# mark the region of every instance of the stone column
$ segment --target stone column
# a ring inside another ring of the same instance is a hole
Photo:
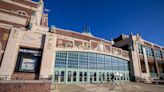
[[[147,83],[151,83],[150,78],[150,72],[148,63],[146,51],[145,47],[143,47],[143,50],[144,60],[146,68],[146,72],[147,72],[146,76],[143,77],[146,77],[146,81]]]
[[[55,49],[56,43],[55,42],[56,38],[55,40],[55,34],[51,33],[47,33],[45,36],[45,41],[43,42],[44,44],[44,46],[42,58],[40,72],[40,79],[49,79],[51,77],[52,79],[54,74],[54,70],[55,56]]]
[[[19,51],[18,48],[19,50],[19,45],[18,45],[21,34],[20,30],[21,32],[21,30],[17,28],[12,28],[10,33],[6,48],[3,58],[0,69],[0,76],[5,76],[3,77],[7,80],[10,80],[13,73],[14,72],[17,59],[18,51]]]
[[[133,47],[134,49],[130,51],[130,68],[131,72],[130,70],[131,74],[131,79],[137,81],[139,81],[139,79],[141,76],[140,63],[140,61],[138,57],[139,53],[138,55],[138,47],[136,43],[137,42],[134,42]]]

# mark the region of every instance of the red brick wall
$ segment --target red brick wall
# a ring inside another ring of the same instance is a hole
[[[2,48],[0,48],[0,52],[2,49],[3,53],[0,53],[0,65],[1,65],[3,54],[5,50],[7,43],[10,31],[9,29],[0,28],[0,43],[2,44]]]
[[[0,92],[50,92],[50,87],[51,87],[50,83],[45,83],[47,82],[43,83],[0,83]]]

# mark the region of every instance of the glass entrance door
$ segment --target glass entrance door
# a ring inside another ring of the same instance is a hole
[[[75,70],[73,73],[73,82],[76,82],[77,78],[76,80],[77,74]]]
[[[68,77],[67,82],[71,82],[72,80],[71,76],[72,78],[72,71],[68,71],[68,75],[67,79]]]
[[[54,82],[59,82],[59,71],[55,71]]]
[[[61,71],[60,74],[60,82],[65,82],[65,71]]]

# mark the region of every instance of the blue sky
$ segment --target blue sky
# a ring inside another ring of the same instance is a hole
[[[109,40],[118,36],[122,33],[126,34],[130,34],[130,32],[136,33],[140,33],[141,35],[144,39],[160,45],[164,46],[164,0],[44,0],[45,2],[45,8],[49,9],[50,10],[49,15],[49,27],[50,25],[54,25],[57,27],[65,29],[69,29],[74,31],[81,32],[83,31],[83,26],[86,25],[90,26],[90,30],[93,35]]]

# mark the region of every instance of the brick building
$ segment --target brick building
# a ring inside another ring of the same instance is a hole
[[[113,40],[115,41],[110,41],[100,38],[94,36],[85,29],[83,33],[79,33],[74,31],[57,28],[53,27],[48,28],[48,15],[43,12],[44,8],[44,4],[43,0],[36,2],[29,0],[1,0],[0,3],[0,79],[5,80],[50,80],[57,83],[87,83],[94,82],[96,83],[109,81],[112,73],[115,75],[115,80],[120,81],[139,80],[143,80],[147,82],[151,82],[153,78],[160,78],[163,72],[163,64],[164,60],[162,52],[164,52],[164,48],[144,40],[138,35],[131,35],[129,36],[123,35]]]

